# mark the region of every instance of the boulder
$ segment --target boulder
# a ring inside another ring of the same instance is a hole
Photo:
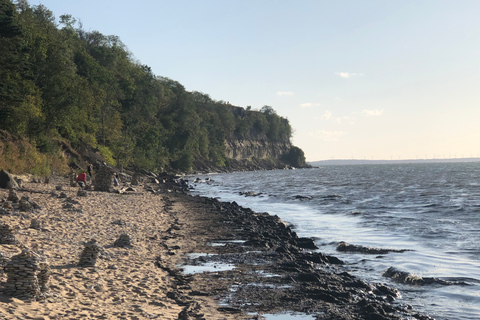
[[[19,187],[17,183],[12,175],[6,171],[2,169],[0,172],[0,188],[4,188],[8,189],[10,188],[14,189],[18,189]]]

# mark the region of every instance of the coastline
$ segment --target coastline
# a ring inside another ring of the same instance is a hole
[[[0,295],[0,315],[6,319],[30,318],[39,319],[186,319],[261,319],[262,314],[293,312],[310,314],[319,319],[400,319],[404,317],[431,319],[405,306],[391,304],[399,293],[394,289],[381,284],[370,284],[341,270],[341,260],[312,251],[315,245],[311,239],[299,238],[280,218],[264,213],[257,213],[232,203],[222,203],[217,200],[184,194],[174,185],[145,184],[123,194],[88,191],[86,197],[77,196],[77,188],[68,186],[67,181],[60,179],[49,184],[25,183],[18,196],[27,196],[41,207],[30,212],[14,212],[0,219],[10,225],[17,240],[24,246],[44,255],[50,264],[51,273],[49,287],[43,300],[31,302]],[[78,263],[84,242],[94,238],[102,249],[95,267],[79,267]],[[0,245],[1,252],[9,257],[21,251],[21,245]],[[131,237],[133,243],[128,247],[117,247],[113,245],[123,232]],[[37,219],[42,225],[40,229],[30,229],[31,219]],[[0,189],[0,199],[6,199],[9,190]],[[194,272],[184,273],[180,268],[191,268]],[[200,272],[205,264],[211,272]],[[63,191],[56,191],[56,185],[61,185]],[[2,273],[2,285],[8,279]],[[65,193],[66,198],[59,198],[61,192]]]

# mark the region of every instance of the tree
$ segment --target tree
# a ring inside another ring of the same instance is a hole
[[[41,107],[42,103],[39,92],[32,80],[32,74],[31,63],[29,60],[30,53],[23,26],[16,8],[11,1],[5,0],[0,0],[0,109],[0,124],[2,128],[7,129],[15,133],[33,135],[42,117]]]
[[[277,113],[274,109],[273,107],[267,105],[263,106],[260,110],[260,112],[266,115],[277,115]]]
[[[303,150],[295,146],[294,146],[292,147],[291,147],[288,153],[283,156],[283,161],[290,165],[294,167],[305,167],[306,165],[306,161],[305,156]]]
[[[52,12],[42,5],[30,7],[27,0],[16,0],[16,6],[9,0],[0,0],[0,127],[35,141],[38,148],[44,152],[52,149],[54,139],[62,138],[70,141],[75,148],[82,141],[102,150],[112,163],[116,162],[124,166],[132,164],[151,170],[160,170],[166,167],[187,171],[199,157],[221,167],[229,161],[225,158],[226,141],[230,139],[246,139],[279,142],[289,142],[291,130],[288,120],[279,116],[272,106],[264,106],[258,111],[253,111],[249,105],[246,110],[221,100],[215,100],[204,92],[188,92],[182,84],[171,79],[154,75],[150,67],[138,63],[117,36],[85,31],[71,14],[61,15],[58,25]],[[301,156],[294,152],[290,155],[301,163]]]
[[[15,7],[11,1],[5,0],[0,0],[0,64],[1,68],[0,77],[0,123],[2,127],[11,129],[12,123],[12,119],[15,107],[21,103],[21,87],[22,77],[21,72],[22,68],[25,63],[25,58],[21,56],[22,46],[22,30],[18,23],[17,13]]]

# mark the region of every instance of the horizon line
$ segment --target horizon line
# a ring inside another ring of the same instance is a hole
[[[474,160],[476,161],[480,161],[480,156],[476,156],[472,157],[450,158],[421,158],[413,159],[415,158],[399,159],[367,159],[355,158],[349,159],[345,158],[333,159],[327,159],[321,160],[307,161],[307,163],[320,162],[350,162],[354,161],[361,162],[400,162],[411,161],[415,162],[436,161],[436,162],[441,161],[443,162],[448,161],[470,161]]]

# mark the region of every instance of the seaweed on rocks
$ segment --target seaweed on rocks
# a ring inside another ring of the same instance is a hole
[[[191,239],[198,242],[195,252],[207,252],[208,254],[185,258],[187,265],[196,266],[209,263],[214,266],[210,272],[201,272],[189,275],[185,280],[189,283],[190,290],[187,294],[200,297],[211,296],[222,301],[223,311],[231,314],[299,312],[311,314],[318,319],[368,319],[397,320],[415,316],[424,316],[397,304],[392,304],[400,295],[397,289],[381,283],[369,283],[346,272],[340,259],[320,253],[313,239],[299,237],[292,228],[276,216],[265,213],[258,213],[240,206],[235,202],[222,202],[214,198],[182,196],[182,203],[190,203],[191,207],[201,208],[202,215],[195,220],[195,216],[186,215],[183,228],[194,228],[203,241]],[[214,267],[223,263],[235,266],[222,272]],[[225,245],[209,245],[219,239],[226,239]]]
[[[359,245],[355,245],[347,243],[342,241],[337,246],[336,250],[340,252],[365,253],[363,254],[379,254],[398,253],[402,253],[407,251],[411,251],[413,250],[403,249],[391,249],[379,248],[367,247]]]
[[[383,274],[384,277],[390,278],[394,281],[400,283],[414,285],[429,285],[433,284],[446,285],[469,285],[465,282],[461,281],[450,281],[437,278],[433,277],[422,277],[403,271],[397,269],[393,267],[389,267]]]

